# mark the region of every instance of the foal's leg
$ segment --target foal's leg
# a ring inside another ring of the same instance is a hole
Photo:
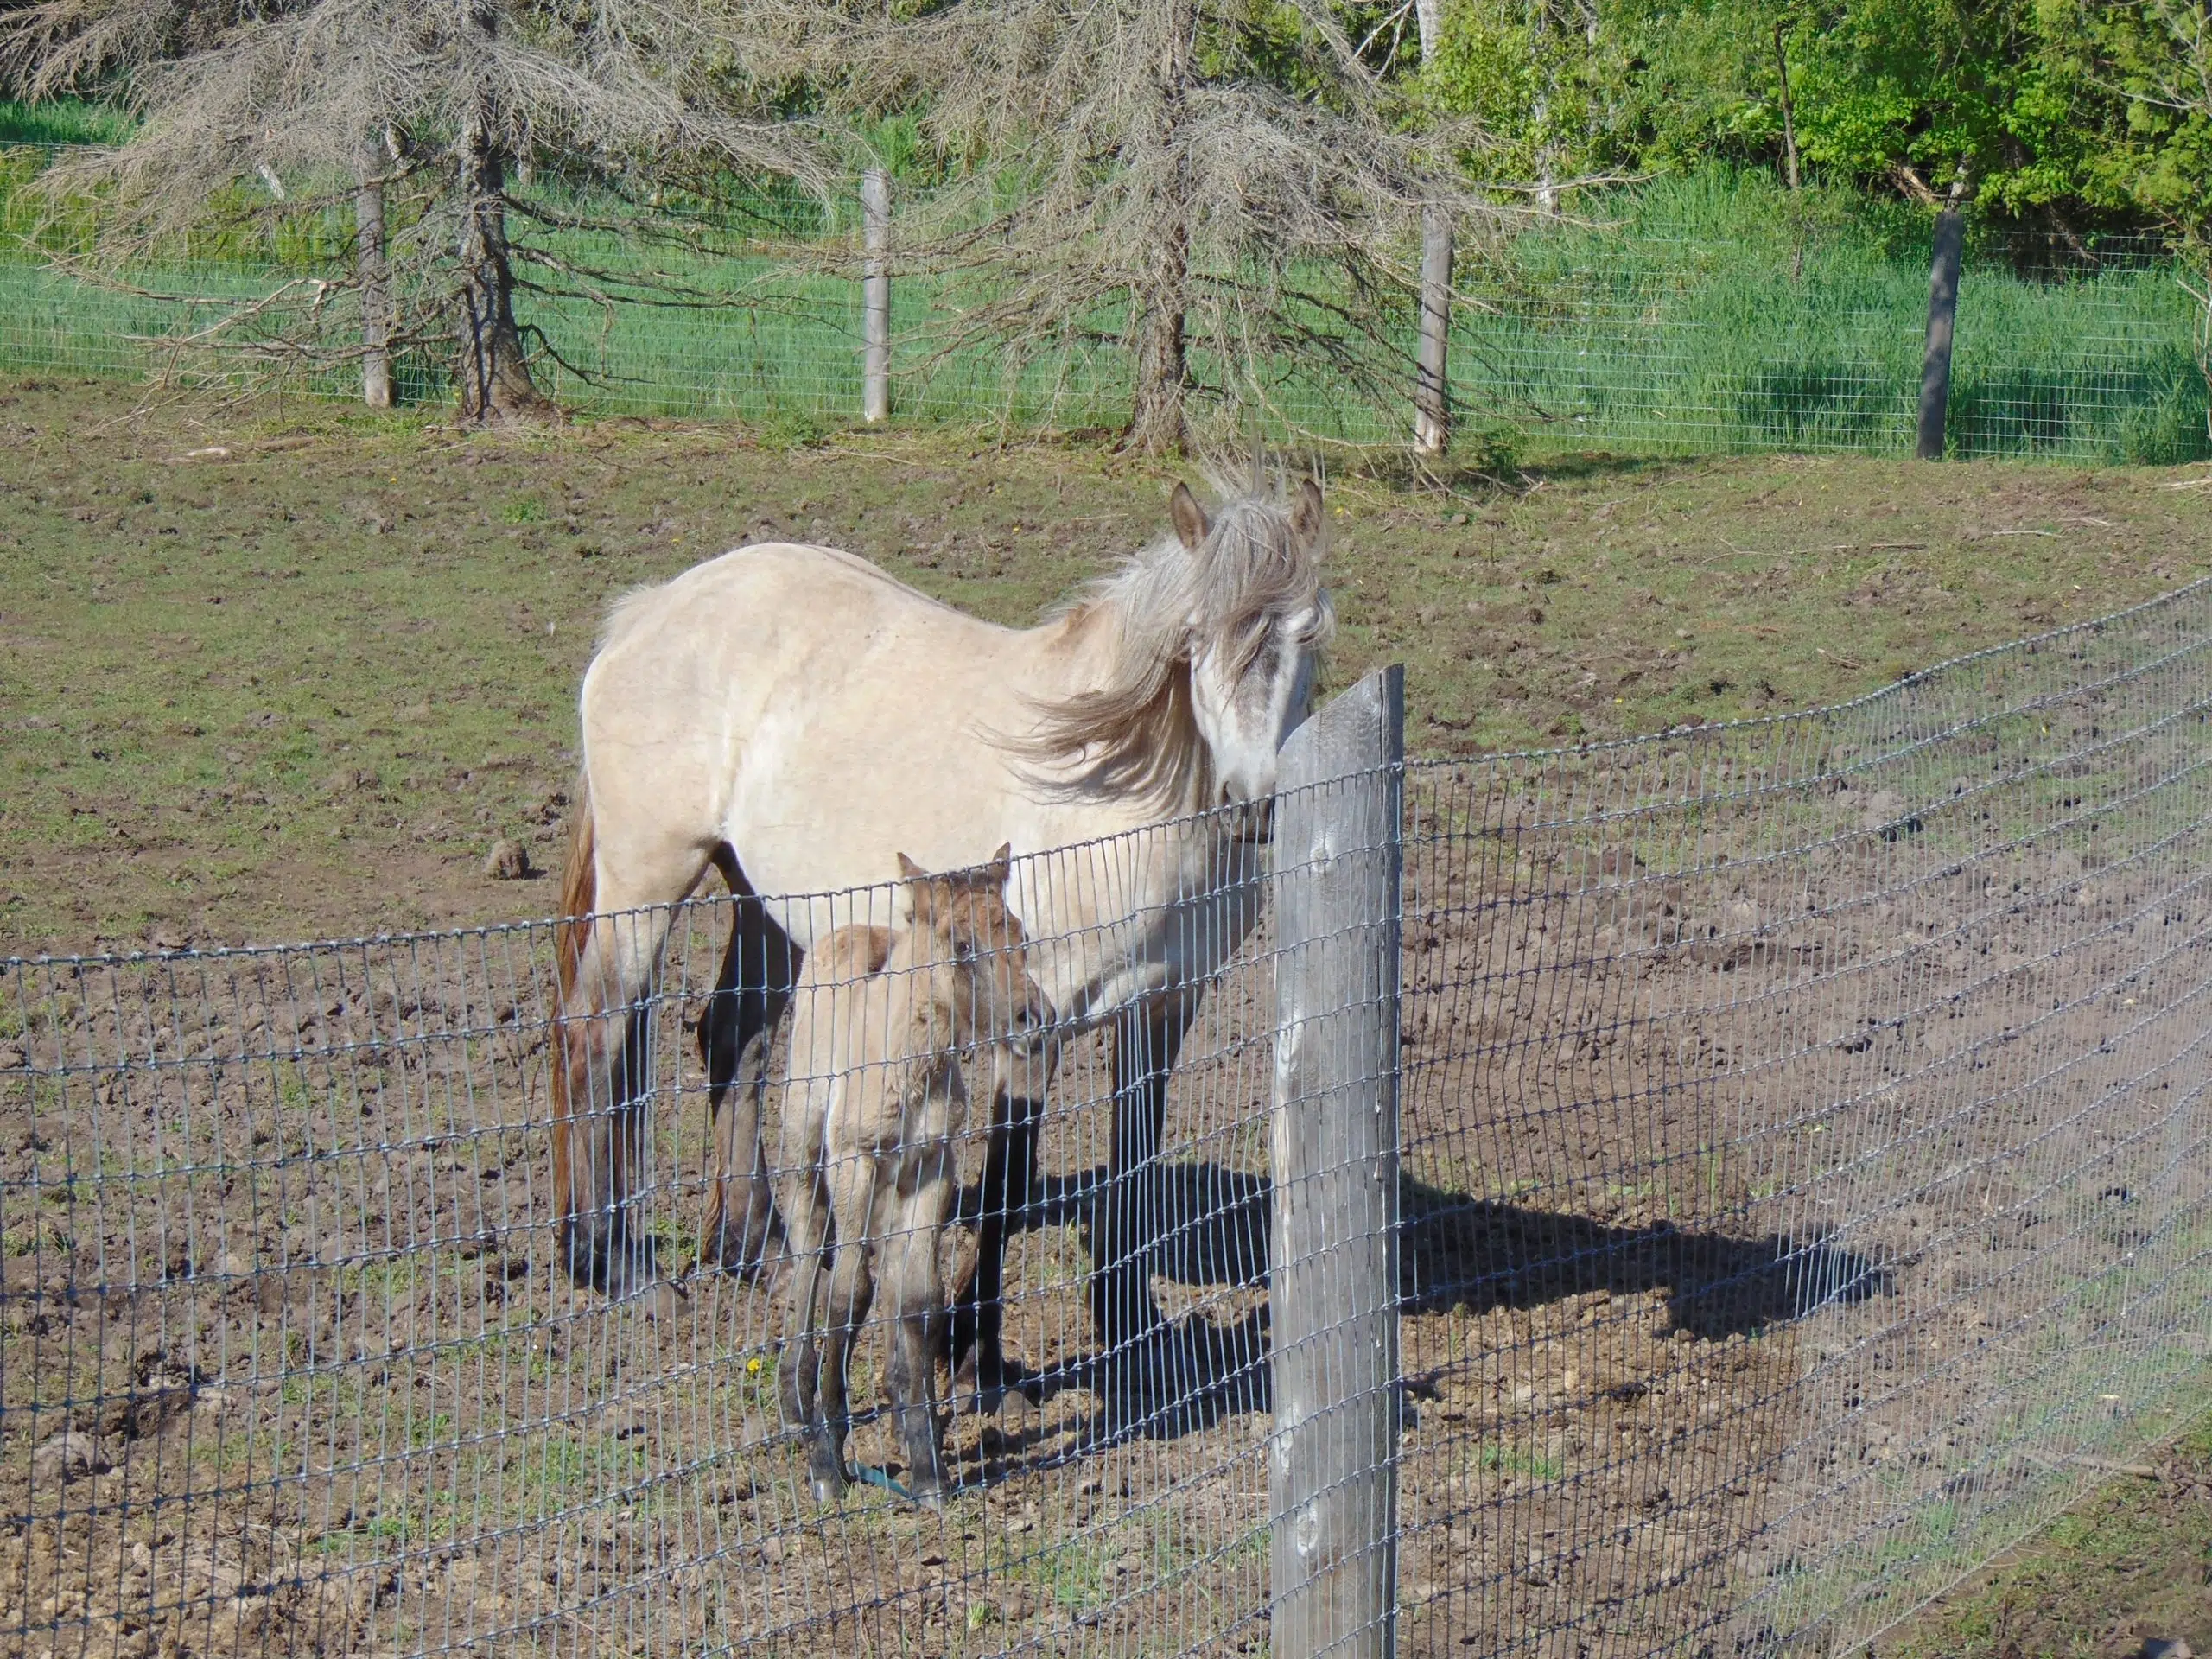
[[[844,1450],[850,1423],[848,1370],[851,1344],[867,1318],[873,1291],[870,1255],[874,1246],[868,1224],[875,1203],[877,1169],[874,1159],[861,1154],[835,1160],[828,1171],[834,1216],[834,1241],[830,1249],[832,1266],[820,1362],[815,1419],[808,1432],[811,1485],[817,1503],[835,1503],[847,1488]]]
[[[602,916],[592,925],[580,955],[561,1021],[554,1130],[556,1211],[562,1259],[573,1281],[620,1298],[642,1287],[654,1277],[649,1242],[634,1235],[629,1204],[645,1155],[645,1113],[641,1100],[650,1024],[639,1002],[650,994],[671,918],[664,908],[651,908],[639,913]]]
[[[776,1024],[788,1001],[802,957],[788,936],[753,895],[741,871],[724,848],[715,861],[736,898],[731,935],[715,988],[701,1015],[698,1046],[709,1083],[709,1109],[715,1128],[715,1166],[709,1178],[701,1249],[702,1263],[740,1274],[757,1273],[773,1255],[779,1224],[762,1141],[761,1110],[768,1084],[769,1053]],[[734,1085],[737,1097],[725,1112],[725,1097]]]
[[[1036,1375],[1005,1355],[1003,1344],[1003,1260],[1008,1232],[1017,1228],[1033,1203],[1038,1175],[1038,1141],[1052,1062],[1014,1058],[1001,1052],[979,1188],[976,1224],[977,1245],[973,1272],[950,1312],[949,1362],[988,1400],[995,1400],[1005,1389],[1019,1387],[1034,1402],[1042,1396]]]
[[[940,1241],[952,1206],[953,1182],[950,1147],[941,1142],[911,1152],[915,1179],[911,1191],[894,1205],[884,1247],[890,1254],[884,1268],[894,1300],[888,1382],[899,1433],[910,1470],[908,1484],[918,1500],[933,1508],[940,1507],[947,1483],[936,1389],[936,1361],[944,1312],[944,1291],[939,1262]]]
[[[792,1173],[785,1186],[785,1206],[795,1262],[789,1293],[789,1336],[780,1381],[781,1401],[786,1422],[803,1430],[810,1428],[816,1417],[821,1337],[819,1317],[826,1253],[830,1246],[831,1210],[819,1162]]]

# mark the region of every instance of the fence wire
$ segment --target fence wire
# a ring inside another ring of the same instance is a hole
[[[1463,257],[1449,373],[1465,442],[1503,466],[1517,447],[1662,453],[1772,450],[1903,454],[1913,448],[1929,281],[1927,239],[1806,224],[1784,235],[1757,212],[1718,233],[1675,234],[1635,224],[1612,227],[1563,220]],[[550,346],[534,371],[556,400],[596,412],[732,418],[795,426],[857,421],[862,401],[858,251],[849,280],[820,267],[820,225],[734,214],[709,219],[718,252],[628,243],[613,231],[539,231],[517,219],[514,235],[619,282],[657,275],[718,304],[603,307],[597,293],[531,295],[524,320]],[[2169,464],[2212,456],[2196,306],[2159,238],[2113,236],[2055,250],[2047,238],[1989,231],[1972,238],[1960,290],[1948,426],[1952,454]],[[28,206],[27,187],[55,150],[22,144],[1,149],[0,346],[0,371],[126,376],[188,365],[184,341],[286,276],[345,275],[351,256],[351,220],[335,209],[321,226],[296,227],[289,260],[245,238],[132,269],[128,287],[83,284],[42,264],[47,243],[83,252],[89,218],[57,232]],[[946,351],[942,330],[981,297],[953,282],[900,271],[892,261],[893,418],[904,422],[1078,429],[1122,424],[1135,384],[1117,315],[1102,312],[1088,341],[1026,357],[990,342]],[[1270,429],[1365,444],[1404,442],[1411,409],[1376,408],[1326,375],[1287,362],[1258,365]],[[446,365],[410,354],[398,365],[405,398],[446,397]],[[351,369],[317,382],[332,397],[358,394]],[[1198,379],[1228,384],[1199,346],[1192,361]]]
[[[2132,612],[1963,660],[1834,711],[1592,749],[1405,766],[1400,968],[1361,995],[1400,996],[1400,1424],[1395,1468],[1396,1647],[1404,1653],[1840,1653],[1912,1609],[2200,1407],[2212,1326],[2208,810],[2212,584]],[[849,1490],[820,1503],[781,1395],[798,1337],[787,1258],[611,1302],[562,1272],[549,1165],[555,925],[259,950],[6,963],[0,994],[0,1651],[36,1654],[877,1652],[1155,1654],[1287,1651],[1272,1576],[1273,1505],[1269,1280],[1271,1145],[1280,1146],[1281,957],[1267,914],[1247,935],[1185,938],[1210,973],[1168,1083],[1158,1160],[1117,1178],[1113,1031],[1063,1025],[1031,1180],[1005,1220],[1004,1345],[1036,1382],[997,1401],[941,1372],[949,1493],[941,1514],[913,1503],[916,1456],[885,1404],[896,1264],[930,1255],[950,1296],[980,1251],[995,1024],[940,1025],[975,1099],[949,1133],[957,1192],[949,1212],[877,1226],[878,1298],[853,1333]],[[726,899],[609,923],[670,932],[633,1071],[650,1129],[635,1145],[634,1229],[671,1274],[721,1251],[702,1221],[724,1154],[697,1050],[733,916]],[[818,953],[801,1007],[889,1033],[880,996],[949,969],[882,980]],[[826,1048],[789,1018],[766,1064],[861,1093],[899,1045]],[[1112,880],[1133,842],[1052,854],[1017,868],[1014,905],[1041,879]],[[1102,1332],[1093,1258],[1132,1268],[1148,1313]],[[785,1198],[805,1163],[772,1087],[763,1156]],[[823,920],[905,926],[888,887],[823,899]],[[1214,861],[1208,878],[1258,905],[1287,874]],[[1351,1324],[1350,1306],[1297,1311],[1310,1341]]]
[[[1405,960],[1405,1373],[1418,1418],[1402,1462],[1402,1588],[1407,1650],[1605,1654],[1845,1652],[2006,1545],[2204,1400],[2212,1258],[2205,1007],[2212,992],[2207,730],[2212,589],[2199,586],[2136,611],[1961,661],[1838,710],[1587,751],[1418,767],[1408,777]]]

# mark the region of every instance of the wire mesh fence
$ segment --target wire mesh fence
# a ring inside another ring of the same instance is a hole
[[[2202,1358],[2212,1324],[2203,1000],[2208,992],[2206,664],[2212,592],[2200,586],[2135,612],[1955,663],[1859,702],[1803,718],[1684,733],[1612,748],[1422,767],[1408,775],[1406,859],[1405,1373],[1420,1414],[1400,1469],[1406,1636],[1413,1651],[1845,1652],[2001,1548],[2204,1398]]]
[[[1657,452],[1795,450],[1902,454],[1912,448],[1928,300],[1927,236],[1851,226],[1783,225],[1756,204],[1707,224],[1695,213],[1542,225],[1463,259],[1450,370],[1452,397],[1471,443]],[[515,221],[518,240],[601,274],[595,289],[567,293],[552,275],[523,307],[548,349],[537,371],[558,401],[598,412],[742,418],[772,423],[850,423],[862,414],[861,253],[855,241],[848,278],[813,244],[796,257],[805,227],[736,212],[712,221],[709,249]],[[2166,463],[2212,456],[2196,306],[2158,238],[2113,237],[2056,250],[2046,238],[1990,231],[1972,238],[1959,297],[1949,442],[1954,454]],[[81,283],[44,265],[41,242],[86,237],[90,223],[43,229],[24,192],[53,149],[16,145],[0,155],[0,369],[127,376],[178,363],[183,340],[287,276],[344,276],[353,233],[342,210],[288,250],[238,240],[130,271],[127,286]],[[956,282],[898,270],[893,222],[891,293],[893,418],[908,422],[1086,429],[1124,422],[1135,380],[1115,316],[1098,317],[1093,337],[1030,356],[990,342],[942,350],[943,327],[977,297]],[[1357,443],[1398,443],[1410,429],[1410,408],[1380,408],[1306,366],[1259,365],[1270,402],[1251,417],[1275,429]],[[596,296],[648,271],[711,303],[605,307]],[[407,396],[442,398],[445,367],[416,354],[401,365]],[[334,373],[322,388],[338,397],[354,389]]]
[[[920,946],[899,887],[817,900],[858,943],[810,957],[762,1076],[761,1166],[790,1224],[804,1173],[942,1145],[950,1195],[864,1227],[877,1299],[850,1318],[849,1485],[824,1494],[785,1388],[810,1377],[791,1254],[726,1247],[750,1160],[737,1124],[752,1075],[700,1059],[734,912],[721,899],[608,925],[668,926],[661,976],[638,1006],[630,1228],[671,1282],[618,1301],[569,1284],[550,1163],[557,925],[251,951],[8,963],[0,989],[0,1646],[35,1653],[897,1651],[1158,1654],[1318,1650],[1294,1595],[1316,1543],[1383,1608],[1337,1626],[1342,1652],[1839,1653],[1906,1612],[2202,1405],[2212,1300],[2205,1027],[2212,584],[2137,610],[1955,663],[1837,710],[1571,752],[1368,768],[1279,799],[1271,862],[1242,852],[1205,866],[1240,939],[1194,995],[1154,1145],[1127,1127],[1166,1055],[1129,1025],[1051,1017],[1042,1058],[1005,925],[969,950]],[[941,1316],[944,1508],[920,1506],[931,1444],[896,1408],[893,1312],[914,1267]],[[1003,1391],[960,1363],[995,1212],[1002,1257]],[[1005,896],[1017,918],[1035,880],[1109,878],[1134,841],[1020,861]],[[932,1061],[889,1148],[856,1124],[917,1057]],[[819,1161],[804,1128],[826,1092]],[[1007,1131],[1036,1129],[1033,1173]],[[1213,824],[1249,849],[1247,817]]]

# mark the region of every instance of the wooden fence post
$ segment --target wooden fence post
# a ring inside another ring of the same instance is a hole
[[[372,409],[388,410],[393,404],[393,384],[389,345],[391,322],[387,280],[384,181],[385,160],[372,149],[362,150],[356,192],[357,270],[360,289],[363,339],[362,393],[365,404]]]
[[[863,316],[863,420],[868,423],[882,423],[889,414],[890,297],[887,264],[890,219],[890,194],[887,171],[873,167],[863,173],[861,186],[864,253]]]
[[[1454,231],[1450,219],[1438,208],[1429,208],[1423,215],[1415,391],[1414,448],[1421,457],[1441,457],[1449,447],[1452,421],[1448,385],[1448,350],[1454,257]],[[1440,48],[1441,0],[1415,0],[1416,18],[1423,67],[1433,64]]]
[[[1273,1592],[1269,1650],[1279,1659],[1389,1659],[1395,1651],[1399,1265],[1398,1109],[1402,669],[1394,666],[1371,675],[1331,702],[1295,734],[1281,753],[1274,838],[1278,944],[1275,1061],[1272,1122],[1273,1234],[1269,1257],[1273,1429],[1269,1470]]]
[[[1916,459],[1942,460],[1946,448],[1948,396],[1955,322],[1962,252],[1963,213],[1958,188],[1954,188],[1950,203],[1940,213],[1936,224],[1923,379],[1918,413]]]

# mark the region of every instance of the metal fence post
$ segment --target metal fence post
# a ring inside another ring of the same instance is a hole
[[[1402,852],[1402,669],[1394,666],[1371,675],[1329,704],[1294,736],[1282,753],[1274,840],[1277,889],[1277,1021],[1271,1143],[1274,1205],[1270,1281],[1274,1427],[1270,1473],[1273,1585],[1270,1649],[1279,1658],[1387,1659],[1395,1650],[1399,1262],[1398,1218],[1399,910]]]
[[[863,173],[861,186],[864,256],[863,314],[863,420],[871,424],[886,421],[889,412],[890,287],[887,264],[890,219],[890,194],[887,171],[873,167]]]

